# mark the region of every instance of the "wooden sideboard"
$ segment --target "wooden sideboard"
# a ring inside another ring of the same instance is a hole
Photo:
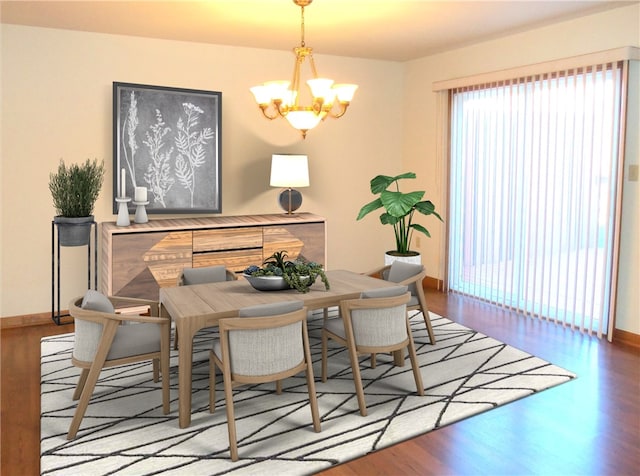
[[[238,274],[251,264],[259,265],[276,251],[287,250],[289,260],[300,257],[326,265],[326,227],[325,218],[308,213],[291,214],[231,216],[150,220],[146,223],[121,227],[112,222],[101,222],[102,253],[101,257],[100,290],[107,295],[135,297],[158,300],[160,287],[175,286],[183,268],[223,265]]]

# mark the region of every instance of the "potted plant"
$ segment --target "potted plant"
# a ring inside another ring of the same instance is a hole
[[[393,226],[396,244],[396,250],[387,251],[387,255],[396,256],[419,256],[419,253],[410,249],[413,231],[419,232],[428,237],[431,236],[428,230],[420,224],[413,222],[415,212],[425,215],[433,215],[441,221],[441,217],[435,210],[434,204],[428,200],[422,200],[426,191],[400,192],[399,181],[405,179],[416,179],[416,173],[408,172],[393,177],[382,175],[375,176],[370,182],[371,193],[380,195],[376,199],[362,207],[357,217],[358,221],[371,212],[381,208],[385,210],[380,216],[380,222],[384,225],[389,225]],[[392,190],[388,190],[391,185],[395,185]]]
[[[50,173],[49,187],[53,200],[53,204],[58,215],[54,217],[54,221],[58,227],[58,234],[60,245],[65,246],[81,246],[89,243],[91,224],[94,220],[93,213],[94,206],[100,192],[104,177],[105,169],[103,162],[98,163],[97,159],[91,160],[87,159],[83,164],[72,164],[68,166],[61,160],[56,173]]]
[[[330,284],[322,266],[320,264],[299,258],[293,261],[286,260],[287,255],[287,251],[277,251],[263,262],[263,267],[252,265],[245,269],[243,274],[253,287],[259,290],[272,290],[295,289],[305,294],[320,276],[326,290],[330,289]]]

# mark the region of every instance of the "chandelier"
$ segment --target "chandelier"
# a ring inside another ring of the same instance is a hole
[[[292,0],[296,5],[301,7],[301,41],[300,46],[293,49],[295,56],[295,61],[292,81],[280,80],[266,82],[261,85],[250,88],[260,109],[265,117],[271,120],[281,117],[286,118],[292,127],[300,131],[304,140],[308,130],[312,129],[328,116],[338,118],[344,115],[358,86],[354,84],[335,84],[332,79],[318,77],[316,68],[312,53],[312,48],[306,46],[305,39],[304,8],[310,4],[313,0]],[[307,81],[312,96],[311,105],[300,105],[300,86],[301,68],[306,59],[311,67],[312,78]]]

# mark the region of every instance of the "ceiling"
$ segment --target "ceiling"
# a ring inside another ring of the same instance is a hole
[[[394,61],[405,61],[561,21],[640,2],[636,1],[530,0],[502,1],[365,0],[316,0],[305,9],[306,45],[312,47],[316,53]],[[127,1],[20,1],[1,1],[0,17],[3,23],[197,42],[283,50],[289,50],[300,43],[300,9],[290,0]]]

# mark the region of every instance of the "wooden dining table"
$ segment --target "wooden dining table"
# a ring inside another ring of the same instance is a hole
[[[362,291],[373,289],[395,286],[394,283],[346,270],[330,270],[326,273],[331,288],[327,291],[320,279],[305,294],[293,289],[280,291],[259,291],[253,288],[248,281],[243,278],[233,281],[164,288],[160,288],[160,305],[162,315],[174,319],[178,336],[178,395],[179,426],[184,429],[190,425],[191,416],[193,337],[202,328],[216,326],[221,318],[237,317],[240,309],[249,306],[287,301],[302,301],[309,310],[322,309],[339,305],[341,300],[358,298]]]

